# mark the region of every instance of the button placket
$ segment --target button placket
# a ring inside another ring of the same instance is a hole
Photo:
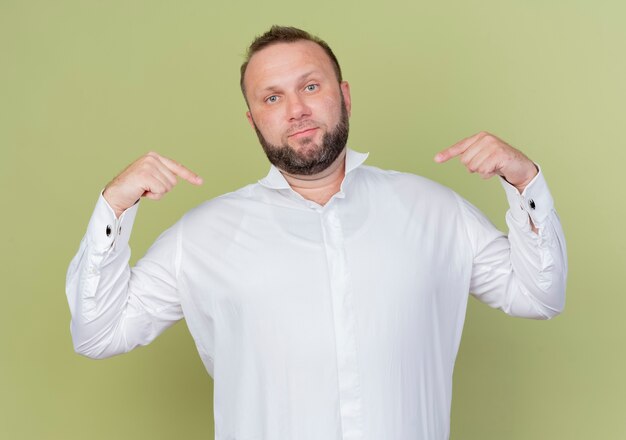
[[[340,411],[343,436],[342,440],[359,440],[364,438],[362,419],[362,405],[357,353],[356,334],[356,323],[345,253],[343,231],[335,207],[327,206],[321,217],[324,241],[330,280],[333,310],[333,316],[336,342]]]

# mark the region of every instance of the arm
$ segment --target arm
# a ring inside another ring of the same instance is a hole
[[[522,153],[489,133],[482,132],[464,139],[435,156],[436,162],[444,162],[457,156],[470,172],[478,173],[485,179],[499,174],[510,205],[506,218],[509,229],[508,238],[500,234],[478,210],[465,201],[461,202],[468,226],[468,235],[474,246],[475,254],[470,289],[477,298],[493,307],[498,308],[513,316],[546,319],[557,315],[564,307],[567,270],[567,259],[564,235],[547,185],[539,168]]]
[[[564,309],[567,268],[567,257],[564,235],[544,178],[541,171],[522,194],[506,181],[502,180],[510,206],[505,219],[509,228],[508,238],[503,235],[473,206],[459,198],[467,225],[468,235],[474,249],[474,256],[470,291],[479,300],[512,316],[540,319],[549,319],[559,314]]]
[[[164,330],[182,317],[177,288],[179,231],[178,224],[163,233],[133,269],[129,267],[130,250],[128,242],[138,207],[136,200],[143,195],[157,200],[172,188],[180,171],[168,169],[162,161],[150,153],[132,164],[111,182],[100,196],[79,249],[68,269],[66,291],[72,317],[71,329],[75,350],[79,353],[92,358],[102,358],[129,351],[137,346],[149,343]]]

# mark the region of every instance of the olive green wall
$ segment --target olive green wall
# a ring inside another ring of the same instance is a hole
[[[0,439],[212,439],[212,383],[202,366],[184,323],[174,326],[149,347],[101,362],[73,354],[64,288],[66,268],[78,246],[100,189],[124,166],[149,149],[171,156],[200,173],[207,183],[199,189],[183,183],[161,203],[143,201],[131,242],[136,260],[163,229],[200,202],[259,179],[269,167],[244,117],[245,106],[238,89],[238,69],[248,42],[274,23],[295,25],[319,34],[332,45],[353,88],[351,147],[371,153],[369,164],[422,174],[452,187],[486,212],[502,228],[506,202],[498,183],[467,174],[458,163],[438,165],[431,161],[437,151],[478,130],[489,130],[515,145],[543,166],[567,234],[570,265],[566,313],[548,323],[510,318],[472,300],[455,374],[451,439],[626,439],[625,397],[626,325],[622,316],[626,303],[621,275],[626,271],[626,242],[623,231],[626,198],[620,183],[625,160],[626,88],[626,5],[620,1],[362,1],[274,2],[147,1],[0,1],[0,162],[1,214]]]

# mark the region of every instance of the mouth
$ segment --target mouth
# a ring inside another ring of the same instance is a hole
[[[292,138],[296,138],[305,137],[312,135],[318,128],[319,127],[313,127],[311,128],[307,128],[296,132],[288,136],[288,137]]]

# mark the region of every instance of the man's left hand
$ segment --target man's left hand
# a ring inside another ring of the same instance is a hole
[[[437,154],[434,159],[439,164],[458,156],[469,172],[478,173],[482,178],[486,179],[499,174],[522,193],[526,187],[538,173],[536,165],[520,151],[512,147],[492,134],[483,131],[460,141]]]

